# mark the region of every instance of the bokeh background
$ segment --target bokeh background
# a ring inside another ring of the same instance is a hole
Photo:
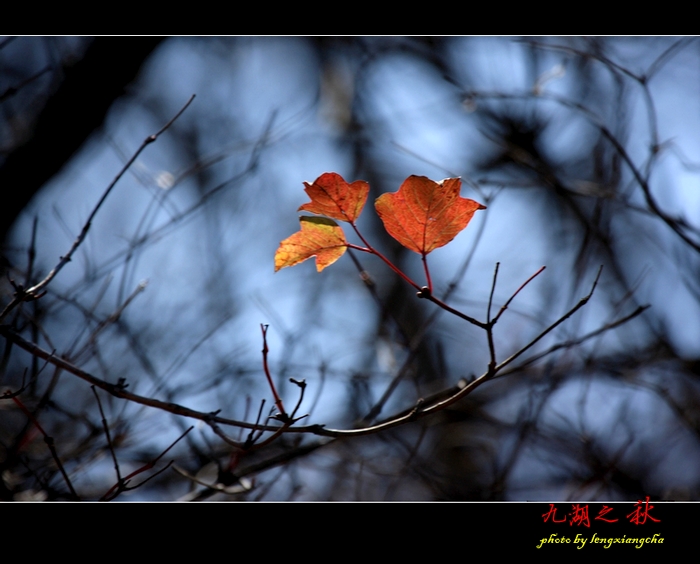
[[[3,229],[1,307],[11,301],[14,283],[38,282],[68,250],[107,186],[145,138],[160,129],[196,93],[192,105],[128,170],[97,215],[84,244],[40,299],[17,308],[4,322],[30,341],[111,383],[124,379],[135,393],[254,423],[263,398],[265,414],[273,403],[262,367],[260,323],[267,323],[270,368],[286,404],[295,405],[300,391],[288,379],[306,380],[302,422],[346,429],[382,419],[485,372],[490,358],[485,332],[421,299],[375,257],[354,254],[375,285],[371,293],[348,255],[319,275],[312,261],[274,273],[273,256],[281,240],[299,230],[297,207],[308,201],[301,184],[329,171],[371,183],[370,203],[411,175],[463,178],[462,195],[488,205],[453,242],[428,256],[435,291],[457,309],[484,321],[496,263],[501,263],[493,299],[495,312],[543,264],[548,268],[517,296],[494,330],[498,361],[518,351],[588,294],[601,264],[603,272],[590,302],[524,354],[501,376],[439,414],[367,437],[335,440],[309,435],[285,435],[258,451],[240,454],[204,424],[104,395],[100,396],[123,476],[156,459],[192,423],[196,427],[156,464],[156,470],[172,459],[175,464],[118,500],[580,500],[700,499],[700,43],[696,38],[564,37],[66,38],[0,38],[0,225]],[[0,382],[3,391],[24,388],[18,397],[51,436],[79,497],[97,500],[117,481],[95,396],[86,383],[25,353],[3,337]],[[66,499],[68,488],[44,442],[15,402],[0,398],[0,492],[4,499]],[[420,257],[389,238],[369,203],[358,224],[365,237],[416,280],[425,280]],[[246,439],[238,429],[227,428],[230,438]]]

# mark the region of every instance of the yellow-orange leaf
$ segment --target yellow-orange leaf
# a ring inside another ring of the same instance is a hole
[[[312,201],[301,206],[298,211],[307,211],[315,214],[327,216],[340,221],[353,222],[359,217],[369,193],[369,183],[359,180],[348,184],[338,173],[324,173],[311,184],[304,182],[306,192]]]
[[[285,267],[294,266],[316,255],[316,266],[318,272],[337,261],[346,251],[347,243],[342,230],[335,221],[325,218],[300,216],[301,230],[281,242],[275,256],[275,272]]]
[[[412,175],[405,180],[397,192],[384,194],[376,200],[375,207],[388,233],[405,247],[419,254],[426,255],[436,248],[446,245],[460,232],[466,227],[476,210],[485,208],[485,206],[473,200],[460,197],[461,180],[457,178],[448,178],[436,183],[426,177]]]

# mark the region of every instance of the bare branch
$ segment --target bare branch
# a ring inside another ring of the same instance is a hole
[[[71,261],[73,255],[80,246],[89,232],[93,219],[116,184],[132,165],[147,146],[156,141],[159,136],[169,128],[180,115],[184,112],[194,99],[196,95],[192,95],[182,108],[176,113],[174,117],[157,132],[147,137],[133,155],[127,162],[107,188],[90,214],[80,233],[67,253],[61,257],[58,263],[47,275],[43,280],[28,289],[18,288],[14,298],[0,314],[0,324],[11,310],[22,302],[39,298],[49,284],[66,264]]]

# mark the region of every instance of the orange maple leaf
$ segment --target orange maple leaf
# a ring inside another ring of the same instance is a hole
[[[275,273],[284,267],[293,266],[316,255],[316,266],[318,272],[337,261],[346,251],[347,243],[343,232],[336,222],[330,219],[318,217],[310,217],[300,216],[301,230],[282,241],[275,255]]]
[[[348,184],[338,173],[324,173],[311,184],[304,182],[306,192],[312,201],[301,206],[297,211],[307,211],[315,214],[322,215],[338,220],[353,223],[359,216],[363,208],[369,193],[369,183],[359,180]]]
[[[436,183],[426,177],[412,175],[405,180],[397,192],[384,194],[376,200],[375,207],[388,233],[405,247],[424,256],[436,248],[446,245],[467,226],[476,210],[485,209],[485,206],[473,200],[460,197],[461,178],[448,178]]]

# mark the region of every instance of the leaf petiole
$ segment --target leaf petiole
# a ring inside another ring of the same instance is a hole
[[[349,243],[346,243],[346,246],[349,248],[368,253],[373,254],[374,254],[374,250],[364,247],[363,247]]]
[[[358,236],[366,246],[367,248],[356,246],[348,243],[348,247],[370,253],[375,255],[383,261],[398,275],[409,284],[419,291],[421,291],[421,287],[411,279],[397,267],[387,258],[381,253],[372,247],[366,239],[362,235],[356,226],[354,222],[350,222],[350,224]]]
[[[422,261],[424,265],[424,269],[426,274],[426,278],[430,294],[432,295],[433,291],[432,281],[430,275],[428,266],[427,261],[427,253],[423,253],[421,255],[422,257]]]

